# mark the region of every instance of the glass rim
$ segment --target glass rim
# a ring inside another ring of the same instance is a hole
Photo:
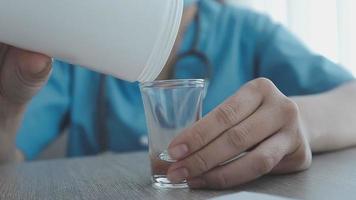
[[[146,88],[163,88],[161,89],[168,88],[187,87],[205,87],[206,81],[203,79],[171,79],[169,80],[157,80],[153,81],[145,82],[140,83],[139,85],[141,89]]]

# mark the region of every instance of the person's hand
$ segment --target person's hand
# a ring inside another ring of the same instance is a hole
[[[14,149],[14,140],[18,126],[19,126],[26,104],[39,90],[46,81],[51,70],[51,60],[49,57],[23,50],[0,43],[0,163],[2,163],[13,159]]]
[[[173,182],[178,182],[187,179],[190,187],[195,188],[227,189],[251,181],[269,173],[289,173],[307,169],[311,164],[312,155],[305,132],[299,118],[298,106],[289,98],[282,94],[270,80],[263,78],[259,78],[246,84],[235,94],[197,123],[185,130],[173,140],[169,147],[169,153],[172,158],[179,161],[172,164],[168,171],[168,178]],[[248,152],[243,156],[233,160],[245,152]]]

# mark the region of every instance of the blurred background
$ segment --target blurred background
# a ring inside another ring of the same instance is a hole
[[[356,76],[356,25],[355,21],[356,17],[356,0],[228,0],[232,3],[241,6],[245,6],[270,15],[273,19],[281,23],[287,27],[301,39],[309,48],[338,63],[349,69]]]
[[[356,24],[353,19],[356,19],[356,0],[229,0],[229,2],[238,6],[244,6],[268,14],[275,20],[289,28],[293,32],[311,49],[334,61],[343,65],[356,75]],[[44,159],[64,157],[66,150],[67,134],[64,132],[59,139],[48,147],[48,149],[42,153],[39,159]]]

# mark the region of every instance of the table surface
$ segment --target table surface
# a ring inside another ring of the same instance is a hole
[[[0,199],[113,199],[205,199],[239,191],[257,192],[299,199],[356,199],[356,148],[337,152],[315,156],[311,169],[297,174],[278,176],[267,176],[256,181],[234,190],[222,191],[193,191],[188,189],[160,190],[153,188],[150,183],[150,177],[149,161],[146,152],[112,155],[104,155],[92,157],[43,161],[13,165],[0,166]]]

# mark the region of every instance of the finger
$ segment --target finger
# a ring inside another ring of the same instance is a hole
[[[168,176],[171,181],[178,182],[188,177],[182,177],[174,176],[181,174],[174,171],[184,169],[190,177],[198,176],[226,161],[231,159],[244,152],[254,146],[281,129],[285,122],[283,109],[278,109],[273,106],[266,105],[261,107],[260,109],[239,124],[228,130],[212,142],[200,150],[192,154],[186,158],[178,162],[172,164],[168,171]]]
[[[7,50],[2,52],[2,57],[0,69],[0,96],[2,100],[8,103],[13,104],[23,104],[30,100],[33,95],[37,92],[47,79],[49,74],[51,70],[51,59],[46,56],[22,50],[12,47],[7,47]]]
[[[6,54],[7,54],[9,47],[10,46],[0,43],[0,65],[1,67],[4,60]]]
[[[170,143],[168,151],[171,157],[177,160],[181,159],[198,150],[213,140],[226,130],[239,123],[248,117],[257,110],[260,105],[262,104],[265,94],[260,92],[258,81],[254,81],[246,84],[233,96],[226,100],[225,102],[210,113],[204,118],[185,130]]]
[[[300,171],[307,169],[311,166],[312,160],[312,154],[309,148],[310,148],[305,141],[300,143],[296,150],[285,157],[283,159],[272,171],[271,173],[276,174],[283,174]]]
[[[269,139],[261,144],[254,150],[249,153],[245,156],[238,160],[223,166],[214,169],[198,178],[188,180],[189,186],[192,188],[200,188],[223,189],[229,188],[243,184],[258,178],[268,173],[282,160],[284,156],[291,152],[294,147],[294,143],[289,135],[281,132],[274,135]]]

